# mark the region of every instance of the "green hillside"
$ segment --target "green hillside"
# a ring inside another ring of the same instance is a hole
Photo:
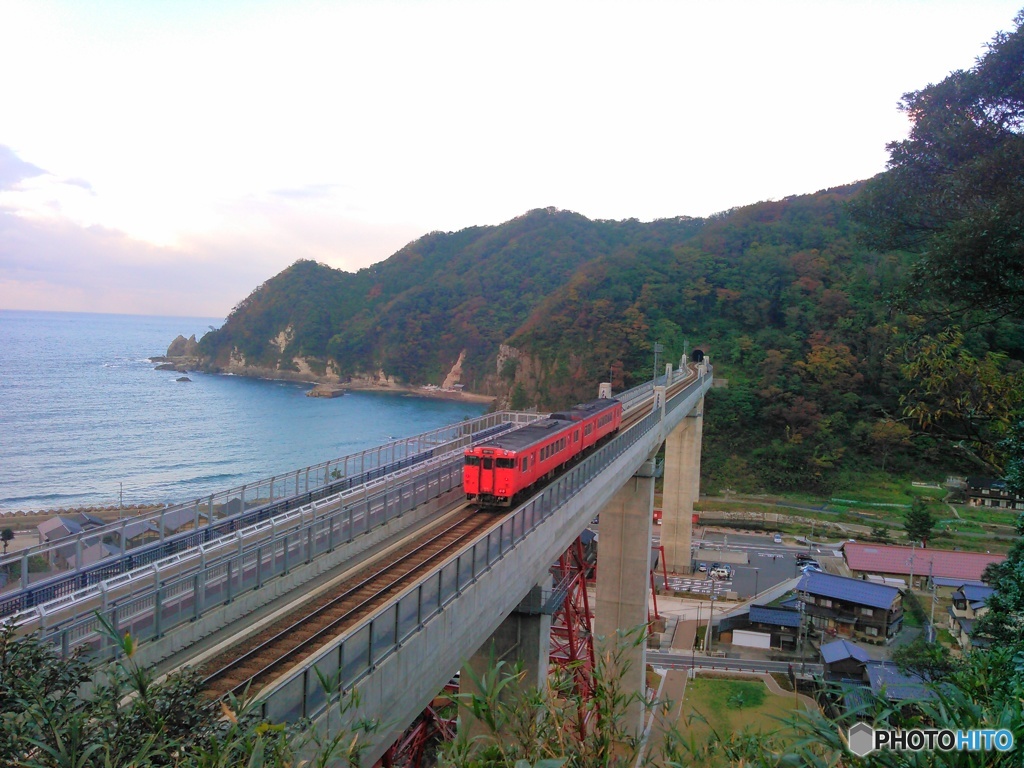
[[[850,186],[744,207],[704,219],[593,221],[567,211],[536,210],[502,225],[426,235],[379,264],[353,274],[301,260],[259,287],[235,309],[223,327],[205,336],[199,345],[210,369],[264,375],[339,378],[383,373],[407,384],[439,384],[463,353],[462,382],[468,390],[497,395],[501,406],[556,408],[593,396],[598,382],[611,379],[617,391],[653,376],[655,342],[664,346],[660,362],[677,362],[686,349],[700,348],[711,356],[718,377],[729,383],[709,396],[704,469],[722,485],[752,489],[829,491],[844,470],[866,468],[983,471],[985,462],[908,427],[907,404],[919,396],[899,359],[928,331],[926,319],[897,312],[891,299],[912,262],[905,252],[879,253],[863,245],[848,212],[862,185]],[[977,355],[998,351],[1003,368],[1024,358],[1024,338],[1018,325],[995,323],[962,333],[955,347]]]

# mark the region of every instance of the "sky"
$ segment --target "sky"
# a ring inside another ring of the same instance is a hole
[[[351,271],[379,262],[427,232],[503,223],[532,209],[553,206],[597,219],[693,217],[869,178],[886,167],[886,143],[906,136],[908,125],[898,106],[901,96],[971,65],[998,30],[1010,30],[1023,0],[634,0],[607,3],[601,0],[0,0],[0,308],[223,317],[256,287],[302,257]]]

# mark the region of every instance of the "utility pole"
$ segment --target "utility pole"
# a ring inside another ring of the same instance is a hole
[[[695,659],[696,637],[695,638],[691,648],[691,679],[695,678]],[[699,600],[698,604],[697,621],[696,627],[699,629],[702,604]]]
[[[119,482],[119,520],[121,517],[121,511],[123,508],[123,482]]]
[[[929,628],[929,638],[933,643],[937,638],[937,634],[934,625],[934,617],[936,598],[936,590],[933,575],[933,561],[929,561],[929,583],[931,595],[931,604]]]
[[[797,592],[800,618],[798,630],[798,646],[801,663],[801,673],[806,672],[806,663],[804,646],[807,633],[805,626],[805,599],[806,595],[801,595],[799,591]],[[794,688],[796,687],[794,682]]]
[[[658,355],[664,348],[662,344],[655,342],[653,346],[654,352],[654,379],[656,382],[658,375]]]
[[[709,655],[711,651],[711,643],[712,627],[714,603],[716,599],[716,595],[712,593],[711,598],[709,618],[705,638],[705,650]]]
[[[914,575],[914,560],[916,556],[916,541],[912,541],[912,553],[909,559],[910,572],[909,575],[909,587],[912,592],[914,587],[914,583],[913,579]]]

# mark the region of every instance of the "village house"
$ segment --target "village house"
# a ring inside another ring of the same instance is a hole
[[[81,533],[103,527],[105,522],[99,518],[87,513],[77,513],[72,515],[55,515],[38,524],[37,528],[40,545],[54,544],[66,539],[71,539]],[[47,550],[47,556],[52,567],[67,568],[69,559],[74,559],[78,550],[78,546],[74,541]]]
[[[958,579],[961,584],[973,581],[980,582],[987,565],[1005,560],[1005,555],[902,546],[847,542],[843,548],[843,554],[850,571],[855,577],[867,579],[873,577],[906,579],[908,585],[913,578],[915,588],[927,588],[928,580],[936,577]]]
[[[952,593],[952,604],[949,608],[949,624],[950,632],[965,652],[974,648],[988,647],[989,639],[975,633],[975,621],[988,611],[987,599],[996,592],[996,588],[966,584]]]
[[[1024,498],[1008,491],[1005,480],[977,477],[968,477],[966,483],[966,490],[967,504],[970,506],[1017,510],[1024,510]]]
[[[863,648],[848,640],[842,639],[820,645],[819,651],[823,664],[825,680],[841,682],[852,682],[861,683],[864,678],[865,666],[871,658]]]
[[[896,587],[819,572],[811,572],[804,575],[797,588],[798,595],[805,605],[805,611],[810,617],[811,624],[824,636],[854,638],[876,643],[890,642],[902,627],[903,619],[902,593]]]
[[[752,605],[749,611],[750,630],[769,633],[771,640],[771,647],[786,650],[794,650],[797,646],[801,617],[799,610],[791,608],[775,607]]]

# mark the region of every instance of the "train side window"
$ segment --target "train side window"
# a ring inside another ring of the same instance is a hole
[[[511,469],[515,468],[515,459],[507,458],[499,458],[495,460],[496,468],[501,469]]]
[[[493,469],[493,459],[489,458],[484,458],[482,461],[482,465],[483,469],[488,470]]]
[[[523,457],[521,461],[521,472],[526,472],[529,465],[529,457]]]
[[[465,458],[465,466],[479,466],[480,460],[478,456],[467,455]]]
[[[579,442],[580,438],[580,435],[579,430],[575,430],[573,434],[573,438],[574,442]]]

